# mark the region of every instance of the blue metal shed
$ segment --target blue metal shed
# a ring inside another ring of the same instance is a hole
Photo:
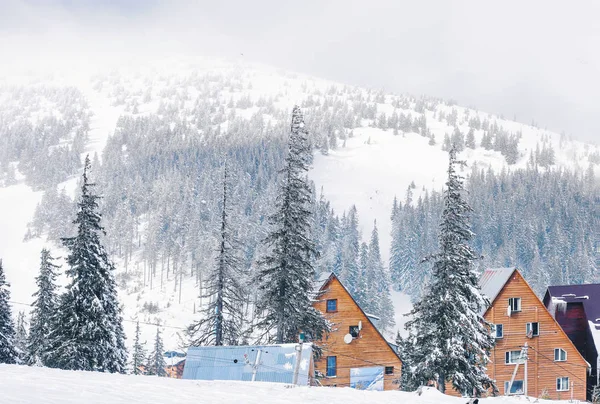
[[[220,380],[259,381],[293,384],[293,377],[296,367],[297,349],[299,344],[292,343],[290,344],[251,346],[205,346],[189,348],[183,373],[183,379],[204,380]],[[298,366],[297,385],[308,385],[310,381],[310,373],[313,369],[312,358],[312,344],[304,342]]]

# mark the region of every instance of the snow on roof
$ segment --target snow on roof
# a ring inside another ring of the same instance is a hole
[[[480,278],[479,283],[482,292],[490,301],[490,305],[494,301],[516,268],[493,268],[491,269],[486,269]],[[488,309],[485,307],[484,311]]]
[[[314,289],[315,293],[318,293],[323,287],[329,279],[333,274],[333,272],[329,271],[325,271],[318,275],[314,282]]]

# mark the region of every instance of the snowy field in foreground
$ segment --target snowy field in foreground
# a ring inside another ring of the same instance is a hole
[[[370,403],[453,404],[466,403],[468,399],[445,396],[434,390],[428,389],[419,397],[416,393],[394,392],[373,392],[359,391],[348,388],[314,388],[302,387],[290,388],[283,384],[218,381],[213,382],[181,380],[144,376],[116,375],[87,372],[78,372],[10,365],[0,365],[0,402],[15,404],[85,404],[184,403],[217,403],[221,404],[328,403],[361,404]],[[529,402],[524,397],[498,397],[481,400],[483,404],[512,404]],[[559,403],[555,401],[539,400],[540,403]]]

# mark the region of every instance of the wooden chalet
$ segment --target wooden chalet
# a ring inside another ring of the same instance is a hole
[[[321,278],[318,288],[320,292],[320,296],[314,307],[322,312],[327,319],[332,323],[332,330],[320,341],[314,343],[322,349],[322,355],[315,363],[315,371],[318,380],[322,386],[347,387],[369,390],[388,390],[399,389],[399,384],[401,373],[401,362],[396,347],[388,343],[374,324],[373,317],[366,314],[357,303],[334,273],[330,273]]]
[[[544,297],[544,304],[557,321],[586,361],[592,366],[587,378],[587,399],[591,401],[591,393],[594,386],[600,384],[600,376],[599,367],[600,359],[599,355],[600,351],[600,284],[585,284],[579,285],[549,286]]]
[[[179,358],[177,362],[171,365],[170,363],[165,369],[167,374],[167,377],[180,379],[182,378],[185,365],[185,359],[181,359]]]
[[[481,291],[490,299],[491,305],[485,310],[484,318],[492,324],[496,343],[490,355],[491,361],[488,365],[488,373],[495,382],[500,394],[505,395],[522,394],[550,399],[564,399],[586,400],[586,381],[589,365],[555,319],[516,268],[486,269],[480,280]],[[522,348],[527,345],[527,350]]]

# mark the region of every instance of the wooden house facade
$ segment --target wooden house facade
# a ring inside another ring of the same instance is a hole
[[[488,374],[494,380],[501,395],[523,394],[550,399],[567,399],[586,400],[586,381],[589,365],[554,318],[516,268],[487,269],[479,280],[482,291],[490,300],[491,304],[484,313],[484,318],[491,323],[496,342],[491,354],[491,361],[488,365]]]
[[[340,281],[332,272],[320,282],[320,297],[314,304],[315,308],[321,311],[332,325],[332,330],[320,341],[314,343],[322,349],[322,356],[315,361],[315,373],[320,384],[324,386],[351,387],[359,389],[378,390],[388,390],[399,389],[399,384],[402,364],[397,351],[393,345],[389,344],[375,326],[372,320],[360,307]]]

